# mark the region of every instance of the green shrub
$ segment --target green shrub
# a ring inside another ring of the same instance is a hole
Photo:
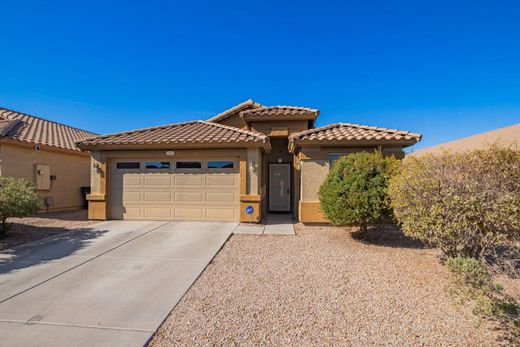
[[[474,302],[473,312],[480,317],[489,319],[496,320],[502,323],[511,336],[516,337],[520,334],[520,307],[514,298],[504,293],[503,286],[499,283],[493,283],[491,276],[482,262],[475,258],[455,257],[448,257],[445,264],[447,268],[453,275],[452,281],[447,288],[448,294],[455,299],[460,304],[464,304],[467,302]]]
[[[456,275],[454,278],[454,283],[458,291],[464,290],[464,295],[469,299],[476,299],[481,296],[487,294],[491,286],[491,277],[483,265],[479,260],[474,258],[454,257],[448,257],[445,264],[449,271]]]
[[[10,229],[10,225],[7,221],[7,218],[16,217],[22,217],[36,213],[39,207],[40,202],[35,187],[29,182],[23,179],[18,179],[11,177],[0,177],[0,216],[1,226],[0,235],[5,234]]]
[[[325,181],[320,188],[319,193],[321,208],[326,218],[335,225],[348,226],[359,226],[363,232],[367,226],[388,212],[389,202],[387,191],[389,179],[397,170],[398,160],[393,157],[384,157],[379,150],[373,153],[362,152],[346,155],[338,160],[330,171]]]
[[[520,153],[512,150],[492,147],[490,149],[466,152],[456,154],[446,153],[437,156],[409,157],[402,164],[400,175],[394,177],[391,181],[389,192],[392,200],[393,211],[405,234],[439,248],[448,256],[459,256],[479,258],[489,249],[500,243],[520,239]]]

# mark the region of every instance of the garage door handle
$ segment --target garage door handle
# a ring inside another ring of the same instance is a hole
[[[287,189],[287,194],[291,193],[290,192],[290,189]]]

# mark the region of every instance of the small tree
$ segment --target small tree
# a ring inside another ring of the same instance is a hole
[[[0,236],[8,232],[11,224],[7,223],[7,218],[14,217],[22,217],[36,213],[39,207],[40,202],[35,187],[29,182],[23,179],[18,179],[11,177],[0,177],[0,217],[1,225]]]
[[[520,152],[494,147],[486,150],[472,151],[455,154],[449,153],[435,156],[409,157],[402,163],[401,174],[391,179],[390,192],[394,214],[405,234],[439,248],[447,255],[453,257],[481,257],[485,251],[501,242],[520,239]]]
[[[389,201],[387,193],[389,178],[396,173],[399,161],[393,157],[384,157],[380,151],[372,153],[363,152],[350,154],[341,158],[335,163],[321,187],[319,193],[321,208],[326,218],[331,221],[334,225],[359,226],[362,233],[366,230],[369,224],[382,217],[389,209]]]

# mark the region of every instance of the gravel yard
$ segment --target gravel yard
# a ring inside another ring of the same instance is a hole
[[[444,288],[448,278],[435,250],[421,248],[419,244],[403,237],[392,228],[381,237],[379,233],[369,234],[365,242],[357,240],[343,229],[324,226],[308,226],[296,225],[297,236],[236,235],[232,237],[173,311],[151,341],[151,346],[190,345],[322,345],[469,346],[488,346],[497,345],[495,333],[490,323],[483,323],[478,327],[469,307],[454,306],[445,295]]]
[[[23,218],[11,218],[7,221],[13,224],[12,228],[5,236],[0,238],[0,250],[11,248],[22,244],[60,233],[74,231],[93,223],[87,219],[87,210],[75,210],[73,211],[42,213],[35,216]]]

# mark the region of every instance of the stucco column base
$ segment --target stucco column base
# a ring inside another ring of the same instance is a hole
[[[88,194],[87,199],[89,204],[88,213],[88,218],[91,220],[107,220],[107,212],[106,199],[104,194]]]
[[[246,222],[259,223],[261,220],[262,213],[261,215],[262,195],[242,195],[240,198],[240,222]],[[248,214],[245,209],[249,206],[253,207],[253,214]]]
[[[330,223],[324,216],[321,210],[319,201],[299,201],[299,220],[303,223]]]

